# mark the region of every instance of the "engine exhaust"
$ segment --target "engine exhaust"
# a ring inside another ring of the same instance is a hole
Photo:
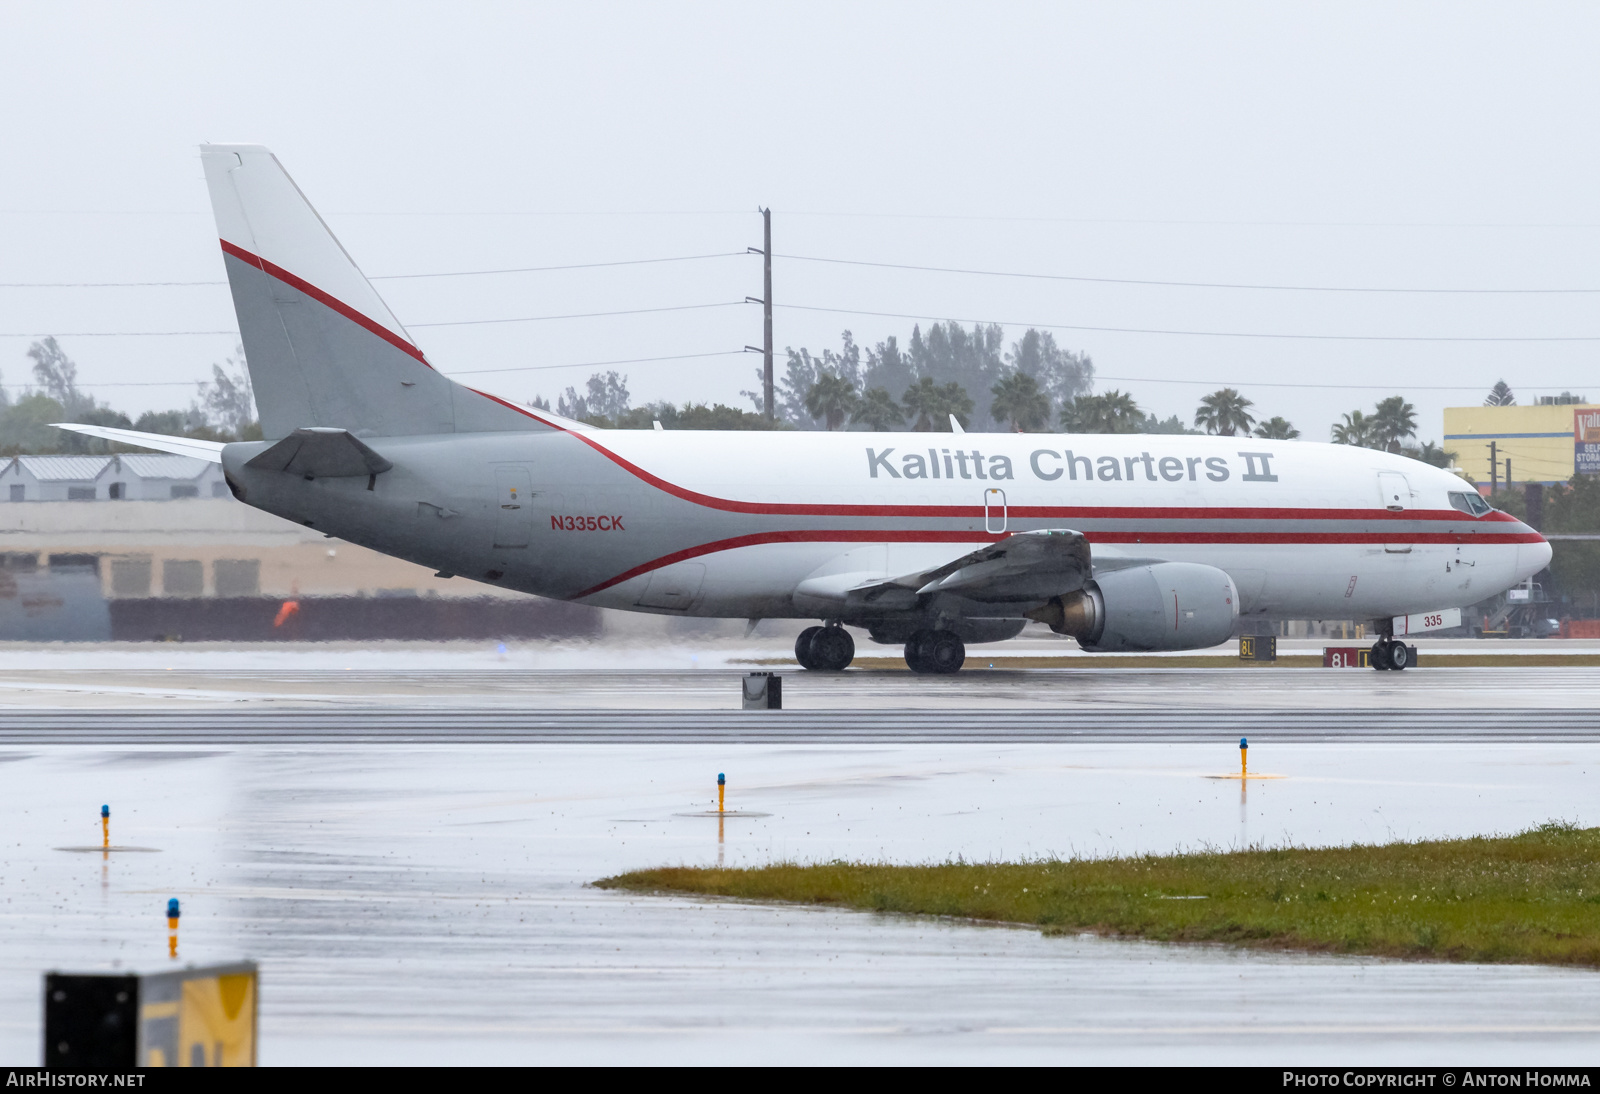
[[[1092,644],[1103,629],[1104,621],[1103,603],[1098,590],[1091,584],[1081,589],[1053,598],[1041,607],[1025,613],[1028,618],[1047,624],[1053,632],[1072,637],[1086,645]]]

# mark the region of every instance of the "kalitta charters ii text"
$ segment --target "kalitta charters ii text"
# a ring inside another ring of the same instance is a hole
[[[1230,468],[1229,460],[1219,456],[1154,456],[1148,450],[1137,455],[1091,457],[1068,450],[1037,449],[1028,456],[1028,465],[1036,479],[1051,482],[1062,479],[1087,482],[1227,481],[1237,469],[1243,482],[1278,482],[1271,465],[1274,453],[1239,452],[1244,468]],[[896,448],[877,449],[865,448],[869,477],[893,479],[969,479],[1005,481],[1015,479],[1011,457],[999,453],[986,457],[977,449],[928,448],[926,458],[919,452],[896,453]]]

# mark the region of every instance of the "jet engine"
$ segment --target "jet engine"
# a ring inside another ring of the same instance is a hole
[[[1050,625],[1054,632],[1075,637],[1084,649],[1094,651],[1144,651],[1197,649],[1216,645],[1230,638],[1238,615],[1238,595],[1230,575],[1217,568],[1199,564],[1168,562],[1108,572],[1094,578],[1077,591],[1051,600],[1046,606],[1028,615]]]

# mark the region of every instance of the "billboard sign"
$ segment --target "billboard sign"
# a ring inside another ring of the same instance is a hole
[[[1574,465],[1576,473],[1595,475],[1600,474],[1600,409],[1590,407],[1574,410]]]

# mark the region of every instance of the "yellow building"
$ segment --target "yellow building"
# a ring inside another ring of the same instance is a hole
[[[1600,431],[1594,418],[1600,408],[1592,404],[1457,407],[1444,409],[1443,448],[1456,454],[1456,464],[1485,492],[1496,481],[1503,489],[1507,483],[1562,483],[1571,479],[1581,461],[1586,472],[1595,470],[1596,449],[1600,449]],[[1586,436],[1579,442],[1579,429],[1586,426]],[[1491,470],[1491,451],[1498,468]]]

